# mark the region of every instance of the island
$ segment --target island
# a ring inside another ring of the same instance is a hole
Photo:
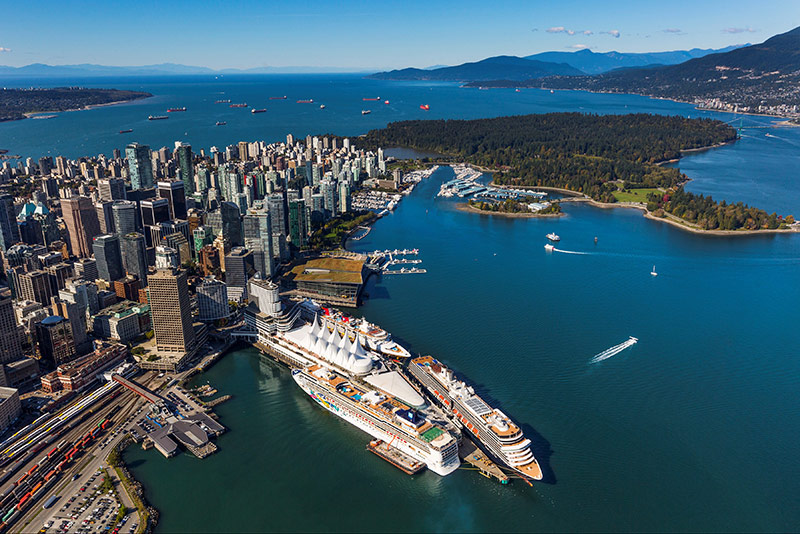
[[[59,87],[57,88],[29,88],[21,89],[6,88],[0,89],[0,122],[25,119],[29,114],[43,112],[55,112],[84,109],[95,106],[119,103],[150,97],[150,93],[138,91],[73,87]]]
[[[677,169],[662,164],[678,160],[684,151],[713,147],[736,141],[738,135],[732,126],[717,120],[646,114],[598,115],[575,113],[550,113],[474,120],[420,120],[391,123],[385,128],[371,131],[363,138],[368,146],[401,146],[445,155],[441,161],[462,161],[495,171],[494,185],[517,188],[555,188],[572,195],[571,201],[582,200],[605,206],[617,205],[641,209],[650,216],[668,221],[690,230],[722,232],[761,231],[791,231],[795,221],[791,216],[784,217],[739,203],[718,202],[707,196],[690,193],[682,187],[690,180]]]
[[[537,198],[532,198],[516,199],[510,198],[501,202],[477,200],[471,199],[464,203],[459,203],[457,207],[461,210],[465,211],[495,215],[507,217],[517,217],[521,218],[530,217],[558,217],[564,215],[559,202],[555,202],[539,203]]]

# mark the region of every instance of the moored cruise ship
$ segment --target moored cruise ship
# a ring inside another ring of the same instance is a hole
[[[473,388],[462,381],[457,380],[451,370],[430,356],[413,358],[408,369],[442,405],[458,418],[463,425],[484,447],[496,459],[509,467],[527,479],[542,480],[542,471],[530,448],[531,443],[529,439],[525,438],[520,428],[499,409],[490,407],[484,400],[475,393]]]
[[[395,359],[400,358],[407,358],[411,356],[410,352],[392,339],[391,334],[376,325],[361,318],[353,318],[331,308],[319,308],[324,322],[330,332],[335,325],[348,331],[351,337],[355,335],[361,336],[365,346],[370,349]]]
[[[372,436],[381,440],[402,452],[426,464],[431,471],[442,476],[450,474],[460,466],[457,440],[444,429],[431,423],[424,415],[393,397],[374,389],[369,389],[324,366],[315,364],[304,368],[292,370],[293,379],[308,395],[322,407]]]

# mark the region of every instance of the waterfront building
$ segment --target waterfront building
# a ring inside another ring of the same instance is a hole
[[[225,281],[228,287],[231,298],[241,298],[246,296],[247,281],[254,272],[252,252],[242,247],[235,247],[225,257]]]
[[[112,203],[112,213],[115,232],[121,235],[125,235],[137,231],[138,227],[137,222],[137,211],[135,202],[126,200],[118,200]]]
[[[132,232],[122,236],[121,243],[121,253],[122,265],[125,271],[129,274],[137,276],[143,286],[147,285],[148,264],[146,253],[146,242],[145,237],[141,234],[136,232]]]
[[[274,317],[280,316],[282,311],[282,302],[280,296],[280,289],[277,283],[266,280],[255,278],[251,279],[248,287],[249,291],[249,300],[258,308],[259,312]]]
[[[157,351],[167,353],[184,354],[193,352],[195,348],[195,334],[192,322],[186,272],[181,270],[173,269],[159,269],[150,277],[149,292],[149,301]]]
[[[100,226],[95,209],[90,199],[84,196],[74,196],[74,197],[62,199],[61,203],[63,218],[69,236],[72,252],[77,256],[83,258],[91,256],[92,241],[94,237],[101,234]]]
[[[76,352],[72,329],[69,321],[65,318],[57,315],[53,315],[45,318],[40,322],[35,325],[35,334],[37,355],[41,361],[47,362],[54,367],[70,361],[75,358]]]
[[[350,186],[347,181],[341,181],[339,184],[339,193],[338,197],[339,205],[339,213],[345,213],[351,211],[351,195]]]
[[[150,147],[146,145],[142,145],[138,143],[131,143],[126,148],[126,156],[131,184],[133,190],[152,188],[154,182],[151,155]]]
[[[322,258],[310,259],[298,264],[288,273],[284,277],[284,281],[292,294],[338,305],[355,307],[364,284],[366,273],[365,258],[344,258],[324,257]]]
[[[123,270],[119,236],[115,234],[108,234],[95,237],[93,247],[95,258],[97,262],[98,275],[101,279],[112,282],[123,277]]]
[[[230,313],[230,307],[228,301],[228,297],[227,284],[212,277],[205,277],[196,288],[198,311],[198,320],[205,322],[211,322],[227,318]]]
[[[40,381],[43,391],[50,393],[61,391],[81,391],[95,383],[98,376],[106,370],[118,366],[128,357],[128,350],[125,345],[118,343],[112,343],[102,342],[92,353],[68,363],[58,366],[56,370],[41,377]]]

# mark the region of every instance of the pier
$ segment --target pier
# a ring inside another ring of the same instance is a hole
[[[462,460],[477,469],[481,474],[487,478],[495,478],[502,484],[508,484],[510,478],[496,464],[489,459],[487,455],[480,450],[465,434],[462,438],[462,442],[459,448],[459,455]]]

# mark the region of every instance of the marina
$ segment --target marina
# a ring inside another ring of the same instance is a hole
[[[479,200],[498,202],[510,199],[528,201],[535,199],[541,200],[548,196],[546,192],[523,189],[509,188],[500,188],[482,184],[478,180],[483,177],[484,173],[463,164],[451,166],[456,177],[441,185],[437,196],[446,198],[455,197],[464,198],[473,197]],[[545,203],[541,207],[546,207],[550,204]]]

